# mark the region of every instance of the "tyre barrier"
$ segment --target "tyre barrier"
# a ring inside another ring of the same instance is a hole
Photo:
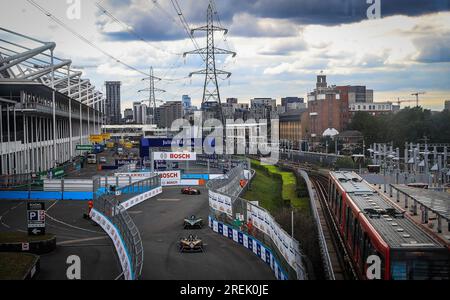
[[[251,251],[267,264],[271,268],[277,280],[288,280],[288,276],[285,271],[281,267],[281,265],[278,261],[273,254],[271,249],[268,248],[262,243],[255,238],[227,225],[220,222],[213,218],[214,217],[209,216],[209,227],[215,232],[219,234],[232,240],[242,246]]]

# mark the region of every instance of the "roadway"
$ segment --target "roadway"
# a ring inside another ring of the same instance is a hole
[[[209,211],[208,198],[206,189],[202,189],[202,195],[198,196],[181,195],[179,186],[173,188],[164,188],[164,192],[156,197],[128,210],[140,231],[145,252],[142,279],[169,280],[271,280],[275,279],[270,267],[248,250],[232,241],[213,232],[206,224]],[[109,238],[101,229],[90,221],[82,219],[87,207],[87,202],[71,201],[46,201],[47,215],[47,233],[55,234],[57,238],[57,248],[54,252],[41,256],[41,272],[36,279],[42,280],[65,279],[67,267],[66,260],[69,255],[78,255],[81,260],[81,273],[84,280],[114,279],[122,272],[112,243]],[[0,206],[0,231],[26,231],[26,201],[1,201]],[[205,253],[179,253],[177,245],[178,240],[192,232],[203,239],[205,247]],[[206,226],[200,230],[183,230],[182,225],[184,218],[193,214],[202,217]]]
[[[203,188],[201,195],[197,196],[182,195],[180,191],[182,187],[164,188],[164,193],[133,208],[129,213],[140,230],[144,248],[144,261],[142,279],[151,280],[155,279],[160,280],[274,280],[275,278],[269,266],[247,249],[224,237],[219,235],[208,228],[208,222],[209,208],[207,190]],[[180,238],[188,235],[191,233],[203,239],[205,246],[205,253],[180,253],[178,249],[178,242]],[[203,218],[205,226],[200,230],[184,230],[182,225],[184,218],[193,215]]]
[[[41,255],[41,270],[37,278],[39,280],[59,280],[66,279],[66,271],[68,267],[66,263],[67,258],[72,255],[76,255],[80,257],[81,261],[81,279],[86,280],[98,280],[102,279],[107,280],[115,279],[121,272],[121,268],[115,253],[114,247],[110,239],[103,231],[100,227],[87,220],[83,219],[83,214],[87,209],[87,203],[78,201],[46,201],[47,214],[46,223],[46,232],[56,235],[57,245],[57,249],[52,253]],[[26,232],[27,228],[26,219],[26,201],[0,201],[0,231],[13,231]]]

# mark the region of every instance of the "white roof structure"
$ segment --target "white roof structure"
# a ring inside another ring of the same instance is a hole
[[[57,45],[53,42],[44,42],[4,28],[0,28],[0,81],[12,81],[37,82],[45,85],[73,99],[89,106],[94,106],[94,104],[104,100],[104,95],[93,86],[89,79],[82,78],[82,71],[72,69],[72,61],[68,59],[61,59],[54,56],[54,51]]]
[[[339,134],[339,133],[336,129],[332,128],[329,128],[325,130],[322,135],[323,137],[330,136],[328,137],[333,137]]]

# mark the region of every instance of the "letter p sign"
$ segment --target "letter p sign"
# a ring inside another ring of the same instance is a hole
[[[368,267],[366,272],[366,276],[368,280],[380,280],[381,278],[381,260],[379,256],[375,255],[372,255],[367,258],[367,263]]]

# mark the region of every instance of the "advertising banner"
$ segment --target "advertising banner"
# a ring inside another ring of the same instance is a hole
[[[155,161],[159,160],[162,161],[196,161],[197,157],[195,152],[153,152],[153,157]]]
[[[280,252],[289,264],[295,269],[295,261],[296,263],[295,254],[295,242],[293,238],[283,230],[280,226],[267,211],[257,206],[247,203],[247,221],[251,220],[254,226],[269,236],[270,236],[273,241]]]
[[[91,142],[95,143],[99,143],[103,142],[103,136],[101,135],[90,135],[89,140]]]
[[[154,172],[159,175],[161,179],[161,185],[164,186],[176,186],[181,184],[181,171],[161,171],[157,172]]]
[[[223,213],[225,213],[231,217],[232,217],[232,205],[231,198],[227,196],[226,196],[213,192],[210,189],[209,194],[209,201],[210,207]]]

